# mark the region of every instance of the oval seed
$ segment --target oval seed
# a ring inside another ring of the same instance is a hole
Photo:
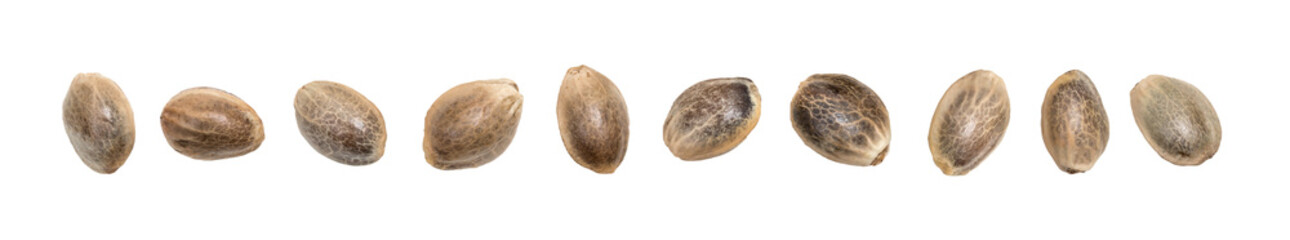
[[[222,90],[206,87],[198,87],[181,91],[166,104],[160,118],[163,132],[170,146],[179,153],[192,158],[202,160],[215,160],[240,156],[256,150],[265,138],[262,121],[255,111],[244,101],[232,94]]]
[[[1041,114],[1041,130],[1044,143],[1060,170],[1073,174],[1087,171],[1093,166],[1105,149],[1109,136],[1109,127],[1108,118],[1097,89],[1089,78],[1080,70],[1070,70],[1055,80],[1048,89],[1042,105]]]
[[[756,85],[748,78],[717,78],[699,82],[686,89],[674,102],[665,121],[663,133],[665,144],[675,156],[683,160],[702,160],[723,154],[731,150],[742,142],[756,125],[760,116],[761,100]]]
[[[845,164],[861,166],[872,166],[882,162],[889,148],[891,132],[888,111],[879,96],[869,87],[852,77],[841,74],[815,74],[800,83],[798,90],[791,103],[791,119],[795,130],[804,143],[817,153],[832,161]]]
[[[1159,75],[1150,75],[1135,85],[1131,92],[1131,105],[1135,119],[1140,131],[1154,150],[1164,159],[1174,164],[1183,166],[1198,165],[1213,157],[1219,147],[1222,133],[1217,113],[1205,95],[1193,85],[1177,79]]]
[[[934,162],[946,175],[965,175],[979,165],[992,152],[1002,139],[1009,121],[1010,109],[1009,100],[1003,80],[991,71],[977,70],[962,77],[949,87],[938,104],[931,123],[928,139]]]
[[[326,81],[315,81],[305,85],[298,90],[294,103],[298,126],[303,136],[317,152],[337,162],[349,165],[367,165],[379,160],[383,154],[386,138],[386,131],[383,117],[378,108],[360,93],[342,84]]]
[[[63,105],[63,120],[66,132],[77,154],[90,169],[99,173],[108,174],[115,172],[126,161],[132,150],[135,138],[135,131],[132,109],[123,92],[115,82],[97,73],[81,73],[76,76],[72,82]]]
[[[435,168],[446,170],[478,167],[495,159],[505,151],[513,139],[520,119],[523,98],[514,82],[508,79],[472,81],[453,87],[436,99],[426,114],[423,148],[427,162]]]
[[[575,162],[595,172],[604,174],[613,173],[622,161],[627,147],[629,133],[628,128],[629,122],[625,102],[617,86],[603,75],[593,69],[584,65],[569,69],[562,83],[557,100],[557,119],[564,146]]]

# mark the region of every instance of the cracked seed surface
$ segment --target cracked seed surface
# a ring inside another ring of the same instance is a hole
[[[427,162],[435,168],[447,170],[474,168],[493,161],[505,151],[513,139],[517,129],[521,114],[523,98],[514,82],[508,79],[496,79],[469,82],[454,87],[442,94],[432,105],[426,114],[423,148]]]
[[[750,79],[738,77],[734,78],[719,78],[702,81],[691,86],[675,99],[663,126],[664,143],[674,155],[683,160],[702,160],[723,154],[733,149],[742,142],[756,125],[760,116],[761,100],[756,86]]]
[[[1059,169],[1070,174],[1085,172],[1092,168],[1106,147],[1109,139],[1109,125],[1108,118],[1097,89],[1087,75],[1078,70],[1070,70],[1056,79],[1047,90],[1041,109],[1041,131],[1046,147]]]
[[[629,121],[624,99],[616,85],[603,75],[593,69],[584,65],[568,69],[558,94],[557,107],[557,120],[564,146],[575,162],[597,173],[605,174],[613,173],[623,160],[627,148],[629,133],[628,129]]]
[[[928,139],[934,162],[946,175],[965,175],[979,165],[995,149],[1002,139],[1009,121],[1010,113],[1009,99],[1003,80],[993,72],[985,70],[977,70],[962,77],[949,87],[938,104],[931,123]]]
[[[813,150],[828,159],[840,163],[859,166],[870,166],[880,164],[884,159],[889,147],[891,134],[889,115],[884,103],[871,88],[852,77],[841,74],[815,74],[800,83],[798,90],[791,103],[791,118],[794,128],[803,142]]]
[[[81,73],[74,78],[63,103],[63,123],[72,146],[85,165],[97,173],[110,174],[118,170],[131,154],[135,139],[135,129],[132,109],[123,92],[115,82],[97,73]]]
[[[316,151],[330,159],[343,164],[358,166],[370,164],[380,159],[383,154],[387,135],[383,116],[374,104],[358,92],[342,84],[326,81],[315,81],[305,85],[298,90],[294,102],[297,123],[302,135]]]
[[[1139,129],[1150,145],[1162,158],[1176,165],[1185,166],[1198,165],[1213,157],[1220,145],[1222,131],[1216,111],[1205,95],[1193,85],[1184,81],[1160,75],[1150,75],[1138,83],[1131,91],[1131,105],[1135,119]]]
[[[200,160],[216,160],[244,155],[257,149],[265,138],[262,121],[256,112],[243,100],[228,92],[210,87],[198,87],[181,91],[166,104],[160,117],[163,134],[172,148],[183,155]]]

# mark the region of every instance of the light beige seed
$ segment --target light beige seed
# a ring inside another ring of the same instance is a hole
[[[946,175],[965,175],[979,165],[996,147],[1002,139],[1009,121],[1010,111],[1009,100],[1003,80],[991,71],[977,70],[962,77],[949,87],[938,104],[931,123],[928,139],[934,162]]]
[[[495,79],[470,82],[453,87],[439,97],[426,113],[423,148],[427,162],[435,168],[449,170],[477,167],[492,161],[502,154],[512,141],[517,129],[521,114],[523,98],[514,82],[508,79]]]
[[[1044,142],[1059,169],[1071,174],[1085,172],[1092,168],[1106,147],[1109,136],[1109,127],[1108,118],[1097,89],[1089,77],[1079,70],[1070,70],[1056,79],[1048,89],[1041,108],[1041,130]]]
[[[330,159],[343,164],[358,166],[374,163],[382,157],[387,136],[384,119],[379,109],[360,93],[342,84],[326,81],[315,81],[305,85],[298,90],[294,102],[297,123],[302,135],[316,151]]]
[[[702,160],[723,154],[733,149],[743,141],[757,124],[760,116],[761,100],[756,85],[748,78],[717,78],[699,82],[686,89],[674,102],[664,123],[663,135],[665,144],[674,155],[683,160]]]
[[[72,82],[63,104],[63,121],[66,132],[74,149],[85,165],[94,171],[105,174],[113,173],[119,169],[131,154],[135,139],[135,129],[132,109],[123,92],[115,82],[97,73],[83,73],[77,75]]]
[[[791,103],[791,118],[794,129],[803,142],[813,150],[828,159],[840,163],[859,166],[870,166],[879,164],[885,159],[890,143],[891,132],[888,111],[883,102],[871,88],[852,77],[841,74],[815,74],[800,83],[798,90]]]
[[[627,111],[624,99],[616,85],[600,73],[584,65],[571,68],[567,71],[558,94],[557,107],[557,119],[564,146],[575,162],[595,172],[604,174],[613,173],[622,161],[627,148],[629,133],[629,124]]]
[[[1131,105],[1137,126],[1151,147],[1164,159],[1176,165],[1184,166],[1199,165],[1212,158],[1217,151],[1221,142],[1222,130],[1216,111],[1205,95],[1192,84],[1176,79],[1159,75],[1150,75],[1138,83],[1131,91]]]
[[[256,150],[265,139],[262,121],[256,112],[243,100],[228,92],[210,87],[198,87],[181,91],[166,104],[160,117],[163,134],[172,148],[183,155],[200,160],[215,160],[240,156]]]

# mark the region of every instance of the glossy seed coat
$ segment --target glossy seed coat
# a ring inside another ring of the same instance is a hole
[[[265,139],[263,125],[257,113],[244,101],[232,94],[222,90],[206,87],[199,87],[181,91],[166,104],[160,117],[163,134],[172,148],[183,155],[200,160],[215,160],[240,156],[256,150]]]
[[[756,125],[760,117],[761,99],[756,86],[749,78],[717,78],[699,82],[686,89],[674,102],[664,122],[663,130],[664,142],[673,155],[683,160],[702,160],[723,154],[733,149],[743,141]]]
[[[1087,75],[1078,70],[1071,70],[1057,78],[1048,89],[1041,107],[1041,131],[1046,147],[1059,169],[1071,174],[1085,172],[1092,168],[1106,147],[1109,139],[1109,125],[1108,118],[1097,89]]]
[[[1164,159],[1176,165],[1187,166],[1202,164],[1216,153],[1221,142],[1222,130],[1216,111],[1205,95],[1192,84],[1176,79],[1159,75],[1151,75],[1139,82],[1131,91],[1131,105],[1137,125],[1151,147]]]
[[[885,105],[879,97],[871,88],[852,77],[841,74],[815,74],[800,83],[798,90],[791,102],[791,118],[793,126],[801,140],[814,151],[828,159],[840,163],[859,166],[871,166],[883,162],[889,148],[891,134],[889,114]]]
[[[934,162],[946,175],[965,175],[979,165],[996,147],[1002,139],[1008,125],[1010,116],[1009,98],[1003,80],[991,71],[977,70],[962,77],[949,87],[938,104],[931,123],[928,139]]]
[[[135,129],[132,109],[123,92],[115,82],[97,73],[83,73],[77,75],[73,80],[63,103],[63,123],[71,143],[80,159],[93,171],[104,174],[113,173],[119,169],[131,154],[135,139]]]
[[[516,132],[521,115],[523,98],[514,82],[508,79],[497,79],[475,81],[459,85],[450,89],[439,97],[426,113],[423,145],[426,161],[435,168],[449,170],[477,167],[492,161],[502,154],[510,144]]]
[[[305,85],[298,90],[294,102],[297,123],[302,135],[317,152],[337,162],[354,166],[371,164],[382,157],[387,136],[383,116],[376,106],[358,92],[342,84],[326,81],[315,81]]]
[[[564,146],[575,162],[595,172],[604,174],[613,173],[622,161],[627,148],[629,133],[628,129],[629,121],[624,99],[616,85],[600,73],[584,65],[568,69],[558,94],[557,107],[557,120]]]

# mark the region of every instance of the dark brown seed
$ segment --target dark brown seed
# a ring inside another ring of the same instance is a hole
[[[435,168],[449,170],[477,167],[492,161],[502,154],[510,144],[516,132],[521,115],[523,98],[514,82],[508,79],[497,79],[475,81],[459,85],[442,94],[432,105],[426,115],[423,148],[427,162]]]
[[[557,102],[557,119],[563,142],[566,149],[575,162],[595,172],[604,174],[613,173],[622,161],[627,148],[629,134],[628,127],[629,123],[625,101],[616,85],[600,73],[584,65],[569,69],[562,83]]]
[[[791,103],[791,119],[795,130],[804,143],[817,153],[830,160],[840,163],[859,166],[872,166],[882,162],[889,148],[891,132],[888,111],[879,96],[869,87],[852,77],[841,74],[815,74],[800,83],[798,90]]]
[[[742,142],[756,125],[760,116],[761,100],[756,85],[748,78],[717,78],[696,83],[683,92],[674,102],[664,123],[663,130],[664,141],[674,156],[684,160],[702,160],[723,154],[731,150]]]
[[[947,175],[964,175],[979,165],[992,152],[1002,139],[1009,122],[1010,112],[1009,100],[1003,80],[991,71],[977,70],[962,77],[949,87],[938,104],[932,120],[928,138],[930,148],[935,164]]]
[[[88,167],[97,172],[105,174],[113,173],[123,165],[132,151],[135,139],[135,129],[132,109],[124,94],[115,82],[97,73],[83,73],[77,75],[72,82],[63,105],[63,119],[66,132],[77,154]]]
[[[386,131],[383,116],[376,106],[358,92],[342,84],[326,81],[315,81],[305,85],[298,90],[294,103],[298,126],[303,136],[317,152],[337,162],[349,165],[367,165],[379,160],[383,154],[386,138]]]
[[[206,87],[198,87],[181,91],[167,103],[160,118],[163,133],[172,148],[183,155],[200,160],[215,160],[240,156],[256,150],[264,139],[263,124],[256,112],[244,101],[232,94],[218,89]]]
[[[1109,136],[1109,127],[1108,118],[1097,89],[1089,77],[1079,70],[1070,70],[1055,80],[1048,89],[1042,105],[1041,114],[1041,132],[1048,151],[1061,170],[1071,174],[1085,172],[1092,168],[1106,147]]]
[[[1222,130],[1216,111],[1205,95],[1193,85],[1177,79],[1159,75],[1151,75],[1139,82],[1131,91],[1131,105],[1135,119],[1139,129],[1150,145],[1162,158],[1174,164],[1183,166],[1198,165],[1213,157],[1220,145]]]

